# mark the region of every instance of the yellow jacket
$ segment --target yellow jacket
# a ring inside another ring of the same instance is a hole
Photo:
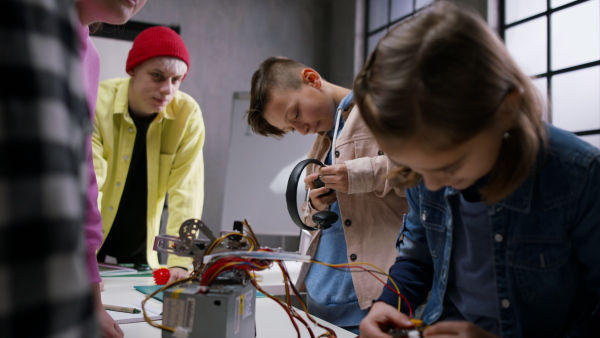
[[[159,234],[161,217],[166,195],[168,192],[168,219],[166,229],[166,234],[178,236],[180,225],[186,220],[192,218],[201,218],[204,194],[204,170],[202,149],[205,139],[205,129],[200,108],[196,101],[188,94],[178,91],[174,98],[164,110],[160,112],[150,125],[147,134],[148,205],[147,212],[147,259],[150,266],[155,269],[159,264],[157,252],[153,250],[155,236]],[[107,237],[114,221],[120,201],[128,171],[136,134],[136,127],[128,112],[128,100],[129,78],[107,80],[100,82],[92,140],[94,163],[99,189],[98,203],[102,216],[104,242]],[[192,259],[169,255],[167,265],[189,267]]]

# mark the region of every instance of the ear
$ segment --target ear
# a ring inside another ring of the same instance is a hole
[[[129,71],[126,73],[132,77],[134,77],[135,74],[135,70],[134,69]]]
[[[310,85],[318,89],[322,88],[322,79],[319,73],[313,69],[309,68],[304,68],[306,69],[302,69],[301,73],[303,81],[309,85]]]
[[[523,94],[522,90],[517,89],[513,89],[508,92],[504,98],[500,108],[498,118],[499,116],[500,124],[506,130],[511,129],[514,125],[520,110],[523,103]]]

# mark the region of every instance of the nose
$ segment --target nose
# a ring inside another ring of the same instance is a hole
[[[442,174],[439,174],[436,173],[432,174],[422,174],[422,175],[426,188],[431,191],[436,191],[442,188],[446,185],[446,176]]]
[[[308,124],[303,123],[299,121],[292,121],[292,127],[302,135],[307,135],[309,132],[309,128]]]
[[[170,95],[174,90],[174,85],[170,82],[172,81],[164,81],[160,89],[161,94],[165,95]]]

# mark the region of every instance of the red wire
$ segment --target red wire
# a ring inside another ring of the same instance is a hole
[[[404,295],[400,294],[397,290],[394,289],[388,284],[375,275],[372,270],[366,269],[365,267],[358,265],[360,266],[350,265],[345,265],[341,266],[331,266],[329,267],[341,269],[342,268],[356,268],[361,269],[369,273],[370,274],[395,294],[401,298],[407,305],[409,314],[408,315],[408,316],[410,320],[413,316],[413,312],[412,308],[410,304]]]

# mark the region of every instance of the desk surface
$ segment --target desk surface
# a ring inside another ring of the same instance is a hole
[[[257,338],[269,338],[294,337],[297,335],[294,327],[285,311],[273,300],[266,298],[258,298],[256,301],[256,314]],[[144,295],[133,288],[136,285],[153,285],[155,281],[150,277],[108,277],[103,279],[105,288],[102,294],[103,303],[124,305],[125,304],[133,304],[144,299]],[[122,324],[120,326],[124,332],[126,337],[135,338],[139,337],[150,338],[157,338],[161,337],[161,330],[153,327],[145,322]],[[355,334],[337,327],[327,322],[317,319],[317,321],[333,330],[339,338],[356,338]],[[301,333],[301,337],[310,337],[309,333],[301,323],[297,323]],[[316,337],[326,331],[311,324],[311,328]],[[301,315],[306,318],[305,312],[298,310]],[[263,279],[263,283],[268,281]]]

